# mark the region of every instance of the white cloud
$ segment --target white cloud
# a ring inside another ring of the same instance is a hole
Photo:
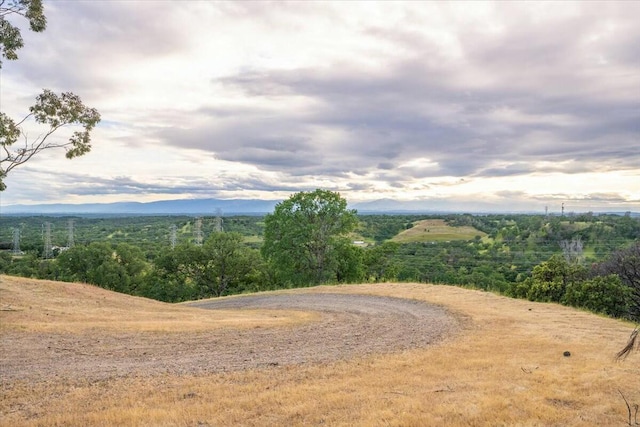
[[[638,209],[639,145],[640,31],[633,18],[640,13],[639,4],[624,2],[505,3],[483,2],[311,2],[120,2],[60,1],[44,3],[50,26],[43,35],[25,31],[25,48],[20,51],[20,61],[2,64],[2,111],[17,118],[43,87],[77,92],[87,104],[100,110],[103,120],[93,137],[94,149],[89,155],[69,162],[60,153],[43,155],[9,177],[2,202],[151,200],[184,197],[248,197],[281,198],[292,192],[320,186],[340,191],[355,201],[389,197],[407,199],[495,200],[506,204],[505,192],[516,192],[536,204],[552,193],[604,206],[612,200],[590,194],[616,194]]]

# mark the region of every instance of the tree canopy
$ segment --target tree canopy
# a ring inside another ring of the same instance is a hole
[[[1,57],[10,60],[18,60],[17,50],[21,49],[24,45],[23,39],[19,28],[9,22],[6,17],[12,15],[19,15],[27,19],[31,30],[35,32],[41,32],[45,30],[47,22],[43,7],[42,0],[0,0],[0,47]],[[2,68],[2,61],[0,58],[0,68]]]
[[[265,220],[264,243],[262,249],[263,254],[270,265],[279,275],[280,280],[299,286],[317,284],[336,279],[340,256],[351,244],[345,236],[356,227],[358,222],[356,211],[347,209],[347,201],[337,193],[325,190],[318,189],[312,192],[300,192],[293,195],[288,199],[276,205],[273,213],[266,216]]]
[[[67,158],[73,158],[88,153],[91,148],[91,132],[101,119],[99,112],[94,108],[85,106],[79,96],[67,91],[59,95],[46,88],[36,99],[36,103],[29,108],[30,112],[23,118],[17,122],[0,110],[0,192],[6,188],[4,180],[11,170],[29,160],[40,151],[53,148],[65,148]],[[5,18],[10,15],[19,15],[28,19],[32,30],[38,32],[44,31],[46,27],[46,19],[41,0],[0,0],[0,45],[2,57],[11,60],[17,60],[17,50],[23,47],[23,41],[19,29]],[[22,127],[29,119],[33,119],[37,124],[45,126],[45,130],[34,139],[30,140]],[[52,134],[66,126],[79,126],[80,130],[73,131],[70,136],[59,139],[50,138]],[[0,59],[0,69],[2,64]]]

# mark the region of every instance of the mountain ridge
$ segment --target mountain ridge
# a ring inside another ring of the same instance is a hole
[[[23,204],[0,206],[0,214],[9,215],[109,215],[196,215],[209,216],[221,214],[265,214],[273,212],[275,206],[283,200],[247,199],[226,199],[206,198],[204,199],[180,199],[143,202],[79,203],[81,204],[60,203],[27,205]],[[405,201],[390,199],[379,199],[372,201],[349,203],[349,209],[355,209],[360,213],[406,214],[417,213],[434,214],[467,213],[483,214],[492,213],[520,213],[529,214],[542,213],[531,209],[518,209],[506,210],[494,205],[486,203],[476,203],[471,206],[440,201],[436,202],[420,200],[410,201]],[[599,213],[625,214],[619,210],[598,210]],[[639,212],[632,212],[632,216],[640,216]]]

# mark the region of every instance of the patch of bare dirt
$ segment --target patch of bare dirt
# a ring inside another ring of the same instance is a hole
[[[0,376],[4,385],[17,381],[49,381],[61,378],[95,380],[127,376],[202,374],[264,367],[333,361],[380,353],[389,353],[427,346],[441,339],[459,325],[457,321],[442,308],[414,300],[364,295],[319,293],[315,294],[291,294],[259,295],[194,302],[189,305],[205,309],[287,309],[315,311],[319,313],[319,321],[297,326],[244,329],[218,329],[206,332],[178,333],[144,332],[66,334],[5,332],[0,337]]]

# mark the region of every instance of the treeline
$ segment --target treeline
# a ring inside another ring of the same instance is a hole
[[[202,242],[198,242],[194,217],[74,218],[75,246],[56,248],[54,259],[42,260],[42,222],[52,222],[52,241],[64,244],[71,229],[68,218],[2,218],[0,244],[7,250],[0,252],[0,273],[38,278],[91,283],[117,291],[171,302],[257,291],[329,283],[408,281],[449,284],[473,287],[537,301],[552,301],[613,315],[638,319],[640,315],[640,219],[628,215],[602,215],[586,214],[561,216],[521,215],[358,215],[346,208],[346,202],[335,193],[318,191],[310,193],[299,193],[276,207],[275,213],[265,216],[243,216],[219,218],[203,218],[200,222]],[[398,244],[389,239],[423,219],[444,219],[449,226],[471,226],[482,232],[471,240],[431,241]],[[10,252],[12,230],[21,229],[21,256]]]

